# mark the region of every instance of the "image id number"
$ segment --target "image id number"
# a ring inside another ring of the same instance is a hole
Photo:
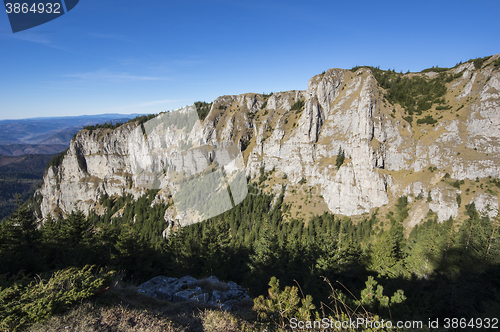
[[[61,14],[60,9],[61,5],[58,3],[43,3],[33,4],[30,8],[27,3],[6,3],[6,11],[8,14],[13,13],[17,14],[20,13],[38,13],[40,14],[45,13],[52,14],[50,13]]]
[[[444,318],[444,328],[448,329],[451,328],[455,329],[460,328],[472,328],[497,329],[499,328],[498,323],[499,322],[498,318],[480,318],[472,319],[468,320],[464,318],[459,319],[457,318]]]

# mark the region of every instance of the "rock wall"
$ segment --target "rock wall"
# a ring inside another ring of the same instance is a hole
[[[69,151],[60,166],[48,168],[41,191],[43,198],[41,208],[43,216],[65,214],[77,209],[88,213],[96,205],[100,195],[131,194],[135,197],[142,195],[151,183],[156,182],[160,199],[166,199],[176,191],[170,180],[174,174],[188,177],[204,170],[222,154],[215,149],[236,146],[241,149],[248,146],[243,153],[247,176],[257,177],[262,167],[267,171],[273,170],[283,178],[282,183],[294,185],[305,179],[308,186],[317,186],[329,210],[336,214],[352,216],[370,212],[373,208],[389,205],[400,195],[432,195],[432,203],[428,205],[443,220],[458,214],[456,195],[462,193],[441,182],[446,172],[455,180],[500,177],[500,71],[487,64],[500,56],[495,54],[482,68],[474,68],[474,63],[466,63],[453,69],[452,73],[464,73],[447,85],[446,100],[453,108],[442,112],[436,125],[409,124],[404,118],[404,110],[387,102],[382,89],[368,68],[362,68],[355,72],[338,69],[331,69],[310,79],[307,90],[275,93],[270,96],[251,94],[219,97],[213,102],[210,113],[203,122],[198,121],[187,131],[158,130],[154,120],[141,126],[132,122],[115,129],[82,130],[73,138]],[[476,201],[479,207],[498,206],[497,196],[478,195],[469,201]],[[344,151],[346,159],[339,169],[335,166],[338,150]],[[186,107],[178,112],[193,113],[194,107]],[[157,169],[165,169],[165,175],[158,177]],[[438,169],[440,176],[430,172],[432,168]],[[169,220],[176,220],[170,213]]]

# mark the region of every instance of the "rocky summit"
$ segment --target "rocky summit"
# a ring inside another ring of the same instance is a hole
[[[225,206],[221,205],[220,210],[195,212],[175,203],[165,214],[166,228],[176,224],[185,225],[218,213],[240,202],[248,192],[236,193],[229,175],[240,171],[262,190],[277,194],[283,189],[285,202],[292,205],[290,217],[306,217],[326,211],[339,215],[355,216],[370,212],[378,207],[383,213],[394,205],[398,197],[405,195],[413,203],[407,227],[417,224],[430,209],[437,213],[440,221],[459,216],[466,203],[474,202],[480,212],[495,216],[498,210],[497,188],[479,185],[479,180],[500,177],[500,53],[493,56],[456,65],[452,68],[430,68],[419,73],[398,73],[371,67],[358,67],[351,70],[331,69],[311,78],[306,91],[292,91],[263,94],[250,93],[219,97],[210,104],[199,103],[174,112],[161,113],[145,122],[135,121],[113,128],[84,129],[76,134],[63,158],[48,168],[38,194],[41,199],[41,217],[62,216],[76,210],[100,213],[106,208],[99,205],[101,195],[131,195],[136,199],[151,189],[158,189],[155,202],[175,200],[175,194],[187,188],[182,186],[201,174],[208,176],[207,170],[221,168],[219,180],[226,178],[230,192]],[[203,202],[215,192],[228,194],[226,187],[216,185],[213,191],[198,199]],[[176,114],[185,116],[182,130]],[[167,126],[162,119],[171,116]]]

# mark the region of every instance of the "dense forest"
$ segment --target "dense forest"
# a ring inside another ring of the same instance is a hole
[[[3,308],[0,318],[3,326],[22,326],[42,318],[27,309],[13,308],[12,299],[33,288],[33,276],[45,280],[58,271],[62,276],[71,268],[81,271],[82,285],[104,284],[107,279],[88,272],[88,266],[98,266],[109,271],[120,271],[126,281],[138,284],[158,275],[180,277],[188,274],[196,277],[217,276],[222,280],[231,280],[247,287],[253,296],[266,295],[270,280],[278,280],[282,287],[300,285],[302,293],[310,295],[310,310],[331,302],[332,291],[353,307],[362,302],[371,313],[387,318],[426,320],[438,317],[458,317],[462,318],[496,317],[500,311],[500,248],[498,223],[478,214],[473,203],[467,206],[467,220],[458,226],[453,219],[439,223],[436,214],[429,210],[427,220],[413,229],[407,239],[404,235],[402,223],[408,216],[409,207],[407,197],[400,197],[394,210],[385,216],[380,216],[375,212],[359,222],[327,213],[312,218],[306,223],[302,220],[283,221],[283,215],[290,207],[283,203],[283,194],[276,199],[259,191],[256,184],[250,183],[249,194],[242,203],[223,214],[203,222],[186,227],[164,239],[162,233],[166,225],[162,217],[170,204],[151,204],[158,192],[153,190],[136,201],[130,196],[101,197],[100,203],[105,212],[101,215],[91,213],[87,218],[79,211],[58,220],[49,218],[39,226],[30,207],[21,206],[0,228],[0,304]],[[43,318],[65,309],[71,301],[66,301],[66,306],[53,306]],[[370,293],[381,295],[379,300],[366,301]],[[331,282],[332,287],[324,282],[325,278]]]
[[[16,200],[23,202],[32,196],[38,184],[42,181],[44,172],[47,164],[52,159],[54,155],[37,155],[30,154],[21,156],[0,156],[0,220],[7,217],[17,208],[17,204]]]

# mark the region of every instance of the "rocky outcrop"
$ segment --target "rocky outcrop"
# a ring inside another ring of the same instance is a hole
[[[190,276],[185,276],[181,278],[174,278],[162,276],[158,276],[137,287],[137,291],[143,294],[154,298],[176,302],[191,301],[220,307],[225,310],[231,310],[234,304],[245,299],[249,298],[247,290],[233,282],[224,283],[219,281],[217,277],[211,276],[205,279],[198,280]]]
[[[203,122],[197,119],[194,107],[187,107],[172,113],[164,113],[144,124],[130,123],[115,129],[82,130],[74,138],[65,158],[59,166],[48,168],[40,193],[43,197],[41,208],[43,216],[67,213],[79,209],[87,213],[96,206],[101,194],[114,195],[130,194],[137,198],[151,188],[160,189],[157,201],[175,200],[181,188],[181,183],[212,169],[220,171],[216,181],[233,181],[237,176],[225,178],[236,171],[250,177],[258,177],[261,169],[279,174],[278,180],[289,187],[305,182],[305,186],[317,188],[330,213],[352,216],[369,212],[374,208],[392,204],[399,195],[431,195],[433,201],[425,206],[438,213],[440,221],[458,215],[457,191],[434,179],[428,169],[438,169],[442,177],[447,172],[452,179],[473,180],[500,176],[500,71],[489,64],[500,57],[495,55],[479,69],[470,61],[449,71],[457,77],[447,84],[448,92],[444,98],[451,108],[439,111],[441,115],[435,125],[408,123],[400,106],[387,103],[384,93],[368,67],[355,71],[331,69],[310,79],[307,90],[275,93],[271,95],[247,94],[236,96],[221,96],[214,101],[209,114]],[[188,224],[209,211],[183,211],[178,203],[176,211],[165,214],[166,228]],[[341,166],[336,168],[336,155],[342,150],[346,158]],[[176,113],[184,116],[188,121],[181,131]],[[232,206],[227,197],[220,210],[209,212],[213,215]],[[217,192],[229,197],[221,186],[215,186]],[[236,204],[244,198],[245,192],[237,195]],[[488,198],[489,205],[494,206],[495,196]],[[479,206],[485,200],[478,195]],[[438,73],[426,73],[433,78]],[[236,186],[231,184],[232,196]]]

